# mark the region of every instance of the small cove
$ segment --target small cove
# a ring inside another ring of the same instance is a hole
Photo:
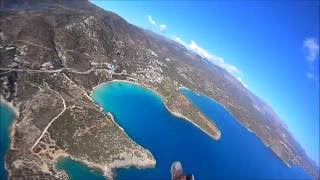
[[[72,180],[90,180],[88,179],[97,180],[103,180],[106,178],[103,176],[103,172],[100,172],[102,171],[96,169],[90,168],[81,162],[67,158],[61,158],[63,159],[59,160],[56,166],[57,168],[65,171],[68,175],[68,177]]]

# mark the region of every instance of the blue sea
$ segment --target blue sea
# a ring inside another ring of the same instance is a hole
[[[213,100],[205,96],[201,96],[188,89],[181,89],[181,92],[199,108],[203,113],[214,121],[220,129],[222,133],[221,139],[217,141],[211,138],[193,125],[183,119],[173,116],[165,107],[161,98],[152,91],[131,83],[121,82],[113,82],[99,87],[91,94],[92,98],[99,104],[103,106],[104,110],[113,114],[118,124],[127,132],[130,137],[145,148],[151,151],[157,161],[156,167],[152,169],[148,169],[140,170],[135,168],[123,169],[117,170],[117,179],[170,179],[170,167],[173,162],[177,160],[181,162],[185,173],[193,173],[197,179],[211,179],[215,178],[224,179],[254,179],[258,178],[269,179],[311,179],[301,168],[297,167],[288,168],[275,154],[258,139],[256,135],[250,132],[244,127],[222,106]]]
[[[0,152],[0,163],[1,161],[0,170],[0,179],[6,179],[7,177],[7,173],[5,169],[5,160],[4,162],[5,155],[9,147],[10,143],[10,136],[9,132],[11,125],[15,118],[15,114],[6,104],[2,103],[0,103],[0,145],[1,143]]]

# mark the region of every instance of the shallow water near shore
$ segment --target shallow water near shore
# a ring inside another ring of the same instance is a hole
[[[10,134],[9,132],[11,125],[15,118],[16,117],[15,114],[11,108],[5,104],[1,102],[0,105],[0,145],[1,143],[0,152],[0,163],[1,161],[0,170],[0,179],[7,179],[7,172],[5,168],[5,160],[4,162],[6,152],[7,152],[10,145]]]
[[[69,158],[64,158],[60,160],[59,160],[56,166],[57,168],[65,171],[68,175],[70,179],[71,180],[101,180],[105,179],[102,172],[98,170],[90,168],[84,164],[78,161],[73,160]]]
[[[218,141],[214,140],[190,123],[180,118],[173,116],[165,107],[161,98],[153,92],[147,89],[131,83],[116,81],[97,87],[91,95],[95,101],[103,107],[106,112],[111,112],[114,116],[116,121],[126,132],[132,139],[151,152],[155,156],[157,163],[155,168],[140,170],[135,168],[123,169],[117,169],[117,179],[170,179],[170,167],[173,162],[177,160],[181,161],[184,169],[185,173],[193,173],[197,179],[220,178],[247,178],[275,178],[298,179],[310,179],[306,172],[296,166],[289,168],[268,148],[252,133],[236,121],[226,109],[216,102],[204,96],[200,96],[189,90],[184,88],[180,91],[197,106],[205,115],[214,120],[222,133],[221,139]]]

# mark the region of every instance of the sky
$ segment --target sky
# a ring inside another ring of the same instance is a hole
[[[228,71],[241,81],[243,85],[272,106],[279,116],[288,126],[289,130],[303,147],[309,156],[319,164],[319,21],[319,1],[284,1],[278,2],[266,1],[262,2],[248,1],[244,2],[232,1],[137,1],[114,1],[94,0],[93,3],[105,9],[116,13],[132,24],[154,31],[180,43]]]

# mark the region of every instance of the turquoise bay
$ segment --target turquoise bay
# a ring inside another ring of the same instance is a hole
[[[138,85],[120,81],[116,81],[97,87],[91,95],[94,100],[103,107],[106,112],[111,112],[114,116],[118,124],[127,132],[130,137],[145,148],[149,149],[158,162],[155,168],[140,170],[134,168],[116,170],[118,179],[170,179],[170,167],[173,161],[178,160],[182,162],[185,172],[193,173],[197,179],[228,178],[246,179],[261,178],[311,179],[300,167],[295,167],[289,168],[268,148],[252,133],[238,123],[225,108],[213,100],[205,96],[200,96],[193,92],[187,89],[181,89],[181,92],[208,117],[214,120],[222,132],[222,136],[219,141],[215,141],[190,123],[180,118],[173,116],[165,107],[161,98],[153,92]]]

